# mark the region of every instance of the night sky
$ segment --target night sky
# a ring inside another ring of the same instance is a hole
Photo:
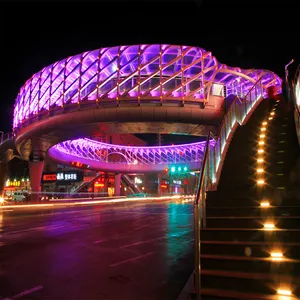
[[[52,2],[0,2],[1,62],[1,79],[0,130],[11,131],[13,105],[19,89],[27,79],[44,67],[66,57],[102,47],[131,44],[148,43],[167,43],[199,46],[212,52],[219,62],[243,68],[258,68],[269,69],[283,76],[285,64],[292,58],[299,58],[300,51],[299,46],[300,28],[297,14],[297,1],[214,1],[210,0],[196,1],[158,1],[120,2],[112,1]]]

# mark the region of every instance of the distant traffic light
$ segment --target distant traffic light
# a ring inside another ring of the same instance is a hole
[[[188,166],[184,165],[185,166],[179,165],[181,166],[171,166],[170,171],[171,174],[182,174],[187,173],[189,169],[188,170]]]

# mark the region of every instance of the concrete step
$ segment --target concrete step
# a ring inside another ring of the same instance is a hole
[[[209,270],[213,269],[215,270],[244,272],[249,272],[256,273],[254,272],[265,273],[269,273],[281,275],[285,275],[300,276],[300,260],[288,259],[283,258],[280,260],[273,260],[269,257],[247,257],[228,255],[223,255],[201,254],[201,266],[204,270],[208,269]]]
[[[300,216],[300,206],[289,207],[281,206],[270,206],[266,208],[260,206],[260,202],[255,206],[244,207],[236,206],[226,206],[220,207],[216,206],[212,207],[208,206],[207,209],[207,217],[224,217],[229,216],[227,217],[233,216],[237,217],[248,216],[258,217],[275,216]]]
[[[207,193],[207,208],[214,207],[224,207],[228,206],[245,208],[253,206],[258,206],[262,199],[268,199],[271,204],[275,206],[300,206],[300,188],[290,188],[283,186],[285,189],[281,189],[282,185],[278,185],[271,189],[260,192],[255,191],[254,188],[250,191],[246,189],[246,186],[244,191],[239,191],[235,192],[234,190],[211,192]]]
[[[280,296],[279,298],[277,294],[268,295],[264,294],[252,293],[248,293],[240,292],[232,290],[227,290],[214,288],[212,289],[203,288],[201,291],[201,300],[226,300],[230,299],[251,300],[280,300]],[[282,300],[299,300],[299,298],[292,296],[290,296],[285,298],[281,297]],[[190,298],[188,299],[193,300],[197,299],[195,293],[191,293]]]
[[[273,221],[276,227],[282,229],[299,229],[300,233],[300,217],[298,216],[290,217],[292,216],[272,217],[266,217],[262,216],[258,217],[258,216],[254,217],[250,216],[250,217],[244,216],[246,217],[226,217],[207,217],[207,228],[246,228],[259,229],[263,228],[265,222]]]
[[[232,271],[222,270],[206,269],[202,269],[201,274],[201,289],[219,289],[227,291],[233,291],[248,294],[276,295],[276,290],[281,287],[285,285],[291,286],[294,296],[299,297],[300,295],[300,290],[299,286],[300,278],[284,275],[269,273],[260,273],[258,269],[258,273],[250,272]]]
[[[234,241],[236,242],[229,241],[201,240],[201,254],[216,255],[232,256],[232,255],[240,257],[252,257],[269,258],[271,252],[276,251],[281,251],[286,258],[300,260],[300,243],[291,243],[271,242],[262,242],[240,241]]]
[[[275,230],[267,231],[260,229],[236,228],[227,228],[205,228],[201,230],[200,236],[201,240],[235,241],[261,241],[272,242],[283,241],[286,243],[296,242],[300,242],[300,229],[288,230]]]

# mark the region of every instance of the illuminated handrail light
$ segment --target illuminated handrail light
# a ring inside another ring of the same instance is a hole
[[[264,223],[264,229],[267,230],[271,230],[275,229],[275,227],[274,223]]]
[[[287,296],[291,296],[292,294],[292,292],[290,290],[286,289],[277,289],[277,294]]]
[[[271,120],[274,118],[272,117],[267,118],[270,120]]]
[[[271,257],[283,257],[283,254],[280,252],[271,252]]]
[[[270,205],[269,201],[262,201],[260,204],[261,207],[269,207]]]
[[[275,112],[271,112],[270,115],[273,115],[271,116],[275,115]]]
[[[257,182],[258,185],[264,185],[265,183],[266,182],[262,179],[258,179]]]
[[[259,158],[258,157],[257,162],[260,163],[264,162],[264,159],[263,158]]]
[[[263,173],[264,171],[264,169],[260,168],[259,167],[256,171],[258,172],[256,173]]]
[[[265,121],[261,124],[263,125],[267,125],[267,122]]]
[[[275,261],[281,261],[283,258],[283,254],[280,252],[271,252],[271,259]]]
[[[258,152],[259,153],[263,153],[264,151],[264,149],[258,149],[257,153]]]
[[[266,131],[266,127],[261,127],[261,131]]]
[[[262,139],[265,138],[265,134],[261,134],[259,137]]]
[[[266,143],[263,141],[259,141],[258,145],[259,144],[260,145],[264,145]]]

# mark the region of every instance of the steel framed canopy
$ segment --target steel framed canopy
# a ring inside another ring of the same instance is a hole
[[[239,68],[229,67],[218,62],[212,53],[199,47],[159,44],[121,46],[97,49],[66,58],[47,67],[32,76],[19,91],[15,104],[14,111],[13,128],[15,132],[29,123],[38,122],[39,116],[54,110],[63,113],[71,106],[76,106],[80,109],[89,107],[98,107],[102,104],[111,103],[118,105],[123,102],[133,105],[141,105],[145,103],[158,104],[181,102],[182,104],[192,102],[205,102],[209,96],[209,92],[213,83],[219,83],[226,87],[227,95],[233,94],[241,97],[245,94],[260,77],[265,87],[275,85],[279,90],[281,86],[281,80],[275,73],[265,70],[243,70]]]

